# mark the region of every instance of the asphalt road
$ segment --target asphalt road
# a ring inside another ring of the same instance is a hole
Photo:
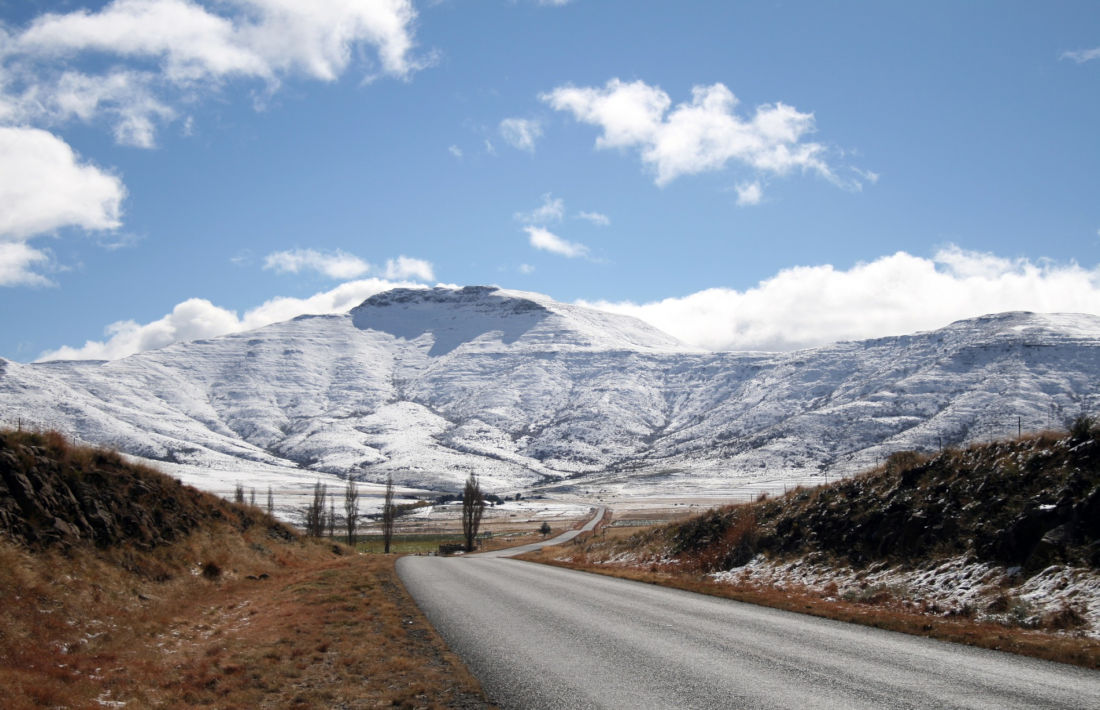
[[[831,621],[634,582],[480,554],[463,558],[405,557],[397,562],[399,575],[429,619],[480,680],[491,698],[505,708],[937,708],[1100,708],[1100,672],[1093,671]]]

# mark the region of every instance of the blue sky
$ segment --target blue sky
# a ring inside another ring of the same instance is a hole
[[[1014,309],[1100,313],[1100,4],[1093,2],[756,3],[487,0],[408,2],[401,0],[151,0],[0,2],[0,357],[23,361],[46,357],[114,358],[178,340],[233,332],[303,313],[344,310],[392,284],[495,284],[636,315],[697,346],[718,349],[782,349],[938,327],[958,318]]]

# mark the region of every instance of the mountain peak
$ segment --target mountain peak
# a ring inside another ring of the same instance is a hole
[[[494,286],[466,286],[461,288],[438,287],[432,288],[397,288],[374,295],[367,299],[352,311],[353,315],[362,309],[379,308],[393,306],[471,307],[481,312],[494,312],[500,315],[523,314],[535,311],[548,311],[545,307],[528,298],[520,292],[506,291]]]
[[[492,286],[467,286],[460,288],[400,288],[374,295],[350,312],[356,328],[387,333],[402,340],[431,342],[429,356],[445,355],[462,346],[488,351],[517,347],[538,350],[549,348],[570,350],[689,350],[674,338],[636,319],[558,302],[544,295],[503,289]]]

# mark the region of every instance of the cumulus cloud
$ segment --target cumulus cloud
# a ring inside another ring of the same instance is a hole
[[[656,183],[663,186],[681,176],[720,170],[733,162],[762,173],[782,175],[795,171],[815,173],[848,189],[859,189],[862,184],[858,179],[841,179],[826,161],[826,146],[804,139],[815,131],[815,116],[782,103],[760,105],[747,119],[737,113],[738,98],[722,83],[693,87],[691,101],[673,106],[670,96],[658,87],[637,81],[627,83],[615,78],[602,87],[562,86],[541,95],[540,99],[556,110],[569,112],[579,121],[599,127],[602,131],[596,142],[597,149],[636,149],[645,165],[654,171]]]
[[[312,249],[296,249],[271,253],[265,257],[263,268],[277,272],[295,274],[307,271],[313,271],[333,279],[343,280],[356,278],[377,269],[359,257],[340,250],[328,251],[320,251]],[[426,281],[434,280],[434,272],[432,264],[426,260],[411,258],[403,255],[393,259],[389,259],[381,273],[382,278],[389,280],[397,280],[414,278]]]
[[[80,159],[66,142],[46,131],[32,128],[0,127],[0,238],[23,240],[35,235],[73,226],[91,230],[110,230],[120,226],[121,204],[126,195],[125,189],[118,178]]]
[[[448,148],[448,152],[454,157],[459,159],[463,157],[463,151],[456,145],[450,145]]]
[[[532,247],[570,258],[587,257],[589,253],[588,247],[582,244],[566,241],[542,227],[527,226],[523,228],[529,237],[529,241]]]
[[[542,135],[542,129],[540,124],[537,120],[517,118],[505,118],[499,125],[499,131],[502,138],[514,148],[534,153],[536,140]]]
[[[740,206],[746,206],[757,205],[762,201],[763,195],[763,190],[758,180],[750,183],[741,183],[736,186],[737,197],[736,204]]]
[[[386,265],[383,277],[390,280],[414,278],[425,281],[435,280],[433,265],[427,261],[404,256],[400,256],[396,259],[388,259]]]
[[[542,197],[542,205],[529,212],[516,212],[513,217],[518,221],[530,224],[546,224],[561,221],[565,214],[565,208],[564,201],[560,198],[553,198],[552,193],[545,193]]]
[[[0,286],[48,286],[53,284],[50,280],[33,270],[34,266],[48,264],[50,260],[46,254],[33,248],[22,242],[0,242]]]
[[[16,242],[4,248],[3,285],[42,284],[49,281],[32,270],[49,262],[48,255],[26,243],[32,238],[67,226],[90,230],[115,230],[121,226],[121,204],[127,192],[118,177],[80,160],[66,142],[43,129],[70,122],[109,121],[117,143],[144,148],[155,146],[158,127],[179,117],[175,105],[191,105],[205,93],[217,92],[230,80],[257,80],[273,93],[286,78],[298,76],[324,81],[336,80],[357,59],[370,79],[383,75],[406,79],[424,64],[413,55],[415,11],[410,0],[186,0],[113,0],[96,9],[41,14],[21,28],[0,28],[0,241]],[[337,278],[354,278],[356,266],[345,260],[330,260],[314,267]],[[194,118],[188,116],[183,132],[191,133]]]
[[[598,226],[609,226],[611,222],[610,218],[606,215],[596,212],[588,212],[582,211],[577,216],[581,219],[588,221]]]
[[[217,91],[228,79],[257,80],[273,91],[288,77],[298,76],[331,82],[345,72],[355,58],[365,58],[367,79],[382,75],[405,79],[425,64],[413,56],[415,11],[410,0],[313,0],[307,3],[284,0],[114,0],[98,10],[43,14],[9,36],[2,59],[5,73],[3,105],[8,120],[55,122],[76,119],[88,121],[103,115],[111,119],[119,142],[144,147],[154,146],[157,124],[176,118],[173,100],[192,100],[204,91]],[[109,68],[102,74],[82,74],[71,67],[80,58]],[[372,62],[362,50],[373,49]]]
[[[343,280],[357,277],[364,274],[371,268],[369,264],[358,257],[339,250],[324,252],[311,249],[297,249],[271,253],[265,259],[263,268],[278,273],[290,273],[295,274],[305,271],[315,271],[330,278]]]
[[[277,298],[269,300],[239,317],[236,312],[218,306],[205,299],[193,298],[176,305],[171,312],[159,319],[143,325],[129,319],[111,324],[104,331],[106,338],[101,341],[88,341],[81,347],[67,346],[41,354],[39,361],[73,359],[116,359],[182,341],[213,337],[250,330],[273,323],[288,320],[302,314],[326,314],[346,312],[372,295],[397,287],[424,288],[422,284],[371,278],[344,283],[331,290],[319,293],[307,298]]]
[[[1100,47],[1091,49],[1071,51],[1064,52],[1061,57],[1063,59],[1070,59],[1078,63],[1083,63],[1100,58]]]
[[[1005,258],[950,246],[927,259],[901,252],[843,270],[828,265],[791,267],[745,291],[715,287],[683,297],[642,304],[603,301],[584,303],[599,309],[636,316],[690,344],[712,350],[793,350],[846,340],[888,336],[938,328],[956,320],[988,313],[1021,310],[1044,312],[1082,312],[1100,314],[1100,266],[1089,269],[1078,265]]]
[[[79,10],[65,14],[43,14],[13,40],[14,47],[29,54],[71,55],[87,51],[159,62],[167,79],[178,84],[199,79],[239,76],[272,79],[281,74],[296,72],[321,80],[333,80],[346,69],[358,45],[372,46],[385,73],[404,77],[417,67],[410,55],[413,45],[411,25],[417,14],[408,0],[312,0],[308,3],[279,0],[235,0],[201,3],[184,0],[115,0],[98,11]],[[216,14],[214,8],[228,12]]]

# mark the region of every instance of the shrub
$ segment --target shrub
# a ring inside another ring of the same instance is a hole
[[[1083,414],[1074,419],[1069,428],[1071,437],[1075,440],[1080,441],[1084,441],[1095,438],[1100,438],[1100,422],[1094,418]]]

